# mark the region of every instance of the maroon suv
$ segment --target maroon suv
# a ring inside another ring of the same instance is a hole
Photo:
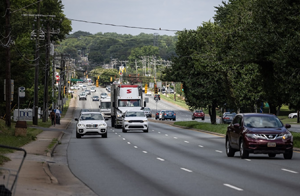
[[[192,115],[192,120],[195,120],[197,118],[202,118],[200,119],[205,120],[205,113],[201,110],[195,110]]]
[[[225,146],[226,148],[226,153],[228,157],[233,157],[236,151],[240,151],[240,158],[247,158],[249,155],[249,153],[260,154],[268,154],[269,157],[274,157],[278,154],[283,154],[285,159],[291,159],[293,155],[293,136],[287,129],[291,127],[291,125],[287,124],[284,126],[280,120],[274,115],[270,114],[246,113],[242,114],[237,114],[227,129]]]

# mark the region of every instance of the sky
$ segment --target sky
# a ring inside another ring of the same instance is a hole
[[[158,30],[151,30],[130,28],[118,27],[103,25],[72,21],[72,26],[73,30],[70,34],[80,30],[92,33],[93,34],[101,32],[115,32],[119,34],[126,34],[137,35],[141,33],[151,34],[156,33],[160,35],[175,35],[175,32],[179,30],[190,29],[197,29],[203,22],[212,21],[215,14],[215,6],[222,5],[222,1],[228,1],[226,0],[62,0],[62,4],[64,5],[64,13],[67,18],[93,22],[128,26],[133,27],[153,28]],[[175,31],[164,31],[164,29],[171,30]]]

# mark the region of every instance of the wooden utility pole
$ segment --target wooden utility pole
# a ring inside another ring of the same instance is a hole
[[[11,29],[10,24],[10,1],[8,0],[6,0],[6,9],[5,14],[6,20],[5,18],[6,24],[6,34],[5,32],[6,40],[6,88],[6,126],[11,127],[11,95],[11,73],[10,54],[10,33]]]
[[[50,25],[48,21],[47,26],[47,37],[46,54],[45,72],[44,95],[43,106],[43,122],[46,122],[48,118],[48,83],[49,73],[50,65],[49,67],[50,62],[49,58],[50,52]]]

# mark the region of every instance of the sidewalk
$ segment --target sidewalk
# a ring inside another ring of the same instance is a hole
[[[36,140],[22,147],[28,152],[18,177],[15,195],[18,196],[35,196],[41,195],[45,196],[62,195],[96,195],[72,174],[68,167],[66,158],[67,152],[66,153],[68,140],[65,143],[65,147],[61,150],[64,161],[59,161],[56,163],[55,159],[52,155],[55,148],[58,142],[50,150],[48,147],[55,138],[60,142],[64,135],[63,131],[67,129],[70,124],[73,117],[73,113],[76,106],[76,97],[71,99],[69,107],[65,116],[61,120],[61,124],[47,128],[42,128],[44,131],[38,135]],[[16,152],[6,155],[12,160],[8,162],[2,167],[12,169],[17,169],[21,162],[22,154],[21,152]],[[57,176],[53,176],[51,169],[54,169]],[[57,172],[58,168],[60,172]]]

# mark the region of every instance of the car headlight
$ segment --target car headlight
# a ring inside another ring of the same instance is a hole
[[[264,137],[260,136],[261,135],[247,133],[246,136],[246,137],[254,139],[266,139]]]
[[[118,113],[117,116],[118,117],[122,117],[122,114]]]
[[[77,126],[80,128],[84,128],[85,126],[85,124],[78,124]]]
[[[106,127],[108,125],[105,123],[101,123],[97,125],[100,127]]]
[[[292,134],[289,132],[284,132],[286,133],[281,133],[279,136],[279,138],[281,138],[285,140],[292,139]]]

